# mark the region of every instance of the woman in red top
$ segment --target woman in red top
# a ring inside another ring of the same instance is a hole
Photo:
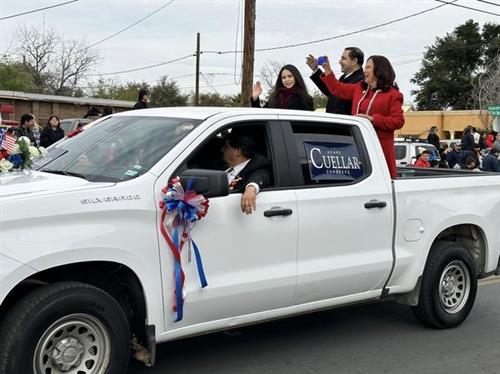
[[[365,80],[356,84],[345,84],[338,81],[332,71],[328,60],[322,65],[325,71],[321,78],[325,83],[332,94],[341,99],[352,100],[351,114],[365,118],[372,122],[380,143],[392,178],[397,177],[394,147],[394,131],[403,127],[404,119],[402,107],[403,101],[403,96],[400,92],[395,82],[395,73],[388,59],[383,56],[374,55],[367,60],[364,71]]]

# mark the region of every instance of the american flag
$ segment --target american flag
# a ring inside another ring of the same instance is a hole
[[[3,137],[2,141],[1,142],[0,148],[2,148],[8,151],[9,152],[13,149],[16,143],[16,138],[7,132],[6,132]]]

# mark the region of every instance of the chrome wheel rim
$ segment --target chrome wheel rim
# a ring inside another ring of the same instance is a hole
[[[95,374],[104,372],[109,362],[111,347],[109,333],[103,324],[96,318],[87,314],[73,314],[64,317],[53,323],[43,334],[36,346],[33,362],[34,373],[41,374],[61,374],[66,373],[77,374]]]
[[[439,286],[439,298],[442,308],[447,312],[451,314],[455,314],[461,311],[467,302],[470,293],[471,283],[470,275],[467,267],[464,262],[456,260],[447,265],[441,276]]]

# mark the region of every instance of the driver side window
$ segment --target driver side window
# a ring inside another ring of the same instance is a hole
[[[226,141],[226,137],[235,135],[249,137],[254,141],[254,150],[257,156],[255,157],[263,157],[269,161],[269,166],[266,167],[271,175],[270,183],[266,188],[275,186],[275,182],[270,143],[270,141],[266,123],[252,122],[229,126],[223,130],[213,134],[192,153],[177,172],[177,175],[188,169],[193,169],[226,170],[230,167],[224,159],[223,150]]]

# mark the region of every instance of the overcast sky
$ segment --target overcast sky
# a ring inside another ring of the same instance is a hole
[[[156,14],[126,31],[100,44],[102,60],[93,70],[93,74],[115,72],[156,64],[192,54],[196,48],[196,33],[201,32],[201,49],[205,51],[241,50],[241,26],[244,0],[175,0]],[[427,13],[386,26],[353,35],[304,46],[255,53],[255,75],[259,74],[262,65],[271,60],[295,64],[309,82],[310,69],[304,64],[307,53],[330,56],[336,62],[345,46],[359,46],[367,57],[373,54],[382,54],[390,59],[396,71],[398,84],[405,96],[405,102],[411,103],[410,91],[415,88],[409,81],[419,68],[425,47],[432,45],[437,37],[441,37],[470,18],[482,25],[487,22],[500,22],[500,17],[447,5]],[[257,0],[256,37],[256,49],[281,46],[327,38],[373,26],[441,5],[434,0]],[[16,55],[16,44],[13,37],[16,29],[20,24],[51,26],[69,39],[85,39],[88,44],[95,43],[126,27],[172,0],[80,0],[67,5],[0,21],[0,54]],[[234,66],[241,66],[241,55],[229,54],[220,55],[206,53],[201,56],[201,92],[239,93],[239,69]],[[177,80],[183,91],[188,92],[194,88],[195,57],[150,69],[130,73],[104,76],[120,81],[143,80],[152,83],[160,76],[165,74]],[[0,0],[0,18],[64,2],[64,0]],[[472,7],[499,14],[500,7],[478,0],[458,0],[456,4]],[[235,37],[239,20],[240,35]],[[498,4],[499,0],[488,0]],[[315,86],[308,84],[311,91]],[[336,74],[340,70],[336,64]]]

